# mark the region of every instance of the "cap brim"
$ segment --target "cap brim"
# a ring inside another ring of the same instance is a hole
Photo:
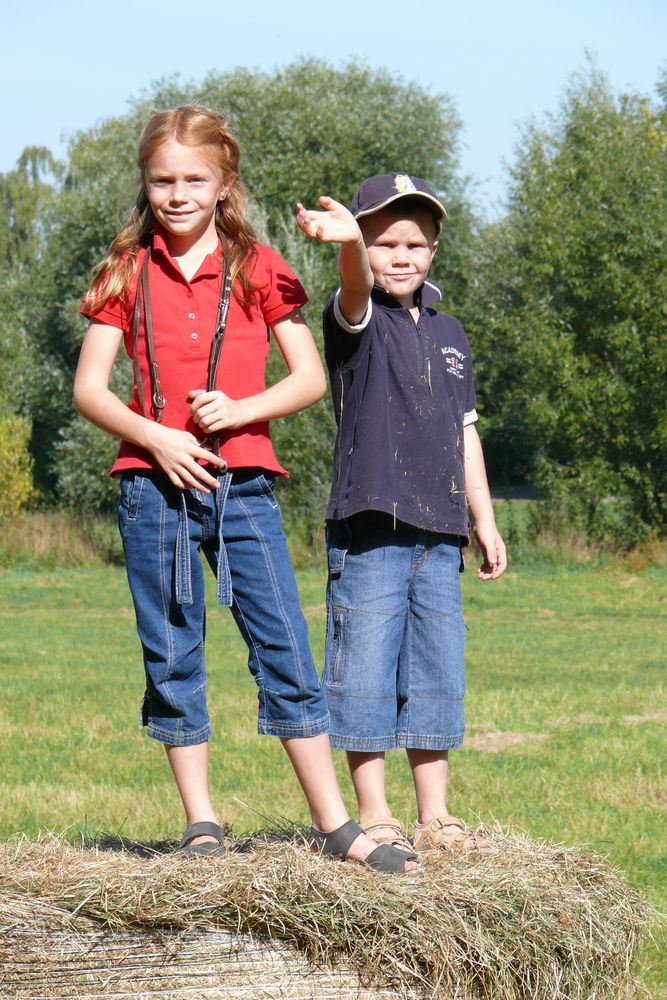
[[[422,200],[436,208],[439,214],[437,221],[442,221],[447,218],[447,213],[443,205],[433,196],[418,190],[411,191],[399,192],[386,199],[372,208],[360,211],[353,215],[356,219],[370,215],[380,211],[397,200],[408,198],[412,198]]]

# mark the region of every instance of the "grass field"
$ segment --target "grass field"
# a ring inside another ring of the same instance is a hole
[[[589,845],[606,856],[664,912],[667,908],[665,749],[665,676],[667,570],[660,567],[633,573],[622,565],[610,568],[535,566],[510,572],[497,584],[479,584],[471,571],[464,575],[468,646],[468,733],[465,748],[453,754],[449,805],[453,812],[556,842]],[[124,573],[118,567],[44,571],[12,569],[0,572],[0,660],[2,667],[0,810],[0,838],[49,830],[75,840],[81,833],[118,832],[139,840],[177,837],[183,822],[163,753],[135,727],[143,676]],[[215,608],[211,594],[208,629],[209,699],[215,734],[211,746],[213,791],[222,817],[239,833],[264,825],[264,817],[281,815],[306,822],[303,804],[279,742],[255,735],[256,697],[245,664],[245,652],[228,613]],[[324,632],[323,573],[319,568],[300,572],[299,581],[316,657],[320,663]],[[394,812],[407,822],[413,819],[411,783],[403,756],[395,753],[387,759]],[[667,964],[659,946],[647,943],[640,958],[640,976],[654,998],[667,996]],[[341,778],[352,809],[342,754],[337,756]]]

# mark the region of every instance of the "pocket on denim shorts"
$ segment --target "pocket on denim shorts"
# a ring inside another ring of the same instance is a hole
[[[126,512],[128,520],[136,520],[139,512],[144,477],[139,474],[133,472],[125,474],[121,477],[119,507]]]
[[[343,608],[333,608],[331,615],[329,634],[327,637],[325,683],[332,687],[340,687],[344,683],[347,661],[350,610]]]

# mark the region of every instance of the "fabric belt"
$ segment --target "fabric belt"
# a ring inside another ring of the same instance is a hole
[[[193,605],[192,589],[191,560],[186,491],[180,491],[177,535],[176,544],[175,600],[180,605]],[[233,600],[231,574],[223,534],[223,523],[224,511],[232,479],[232,472],[226,472],[219,478],[219,487],[215,492],[215,504],[218,538],[217,591],[217,604],[231,607]]]

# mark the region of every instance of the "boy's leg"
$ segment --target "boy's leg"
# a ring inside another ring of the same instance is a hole
[[[411,748],[407,748],[406,752],[411,769],[415,790],[418,812],[417,820],[421,823],[427,823],[439,816],[444,816],[448,815],[446,802],[448,769],[448,751],[434,751]]]
[[[359,813],[359,820],[362,826],[367,822],[378,817],[390,816],[391,812],[386,798],[385,783],[385,752],[368,753],[348,751],[347,756],[348,764],[358,803]]]
[[[332,744],[347,751],[348,763],[358,803],[360,822],[377,842],[409,848],[400,824],[393,819],[385,790],[385,751],[396,746],[398,654],[402,644],[408,609],[407,589],[414,530],[404,525],[395,526],[389,515],[369,512],[328,526],[329,582],[327,593],[328,617],[325,682],[332,721]]]
[[[461,745],[464,728],[463,700],[465,685],[463,656],[465,635],[462,613],[460,582],[460,550],[456,540],[422,531],[414,555],[409,618],[399,664],[399,696],[401,705],[398,730],[400,742],[405,747],[413,777],[418,813],[415,833],[434,822],[446,841],[455,839],[468,849],[485,849],[489,844],[468,834],[457,824],[441,824],[449,815],[447,807],[448,750]]]
[[[448,772],[448,752],[407,748],[407,754],[413,776],[418,812],[415,835],[420,826],[426,828],[435,820],[447,818],[449,814],[446,803]],[[459,824],[438,824],[438,832],[443,834],[446,842],[453,838],[460,846],[467,850],[492,850],[490,842],[464,830]]]

